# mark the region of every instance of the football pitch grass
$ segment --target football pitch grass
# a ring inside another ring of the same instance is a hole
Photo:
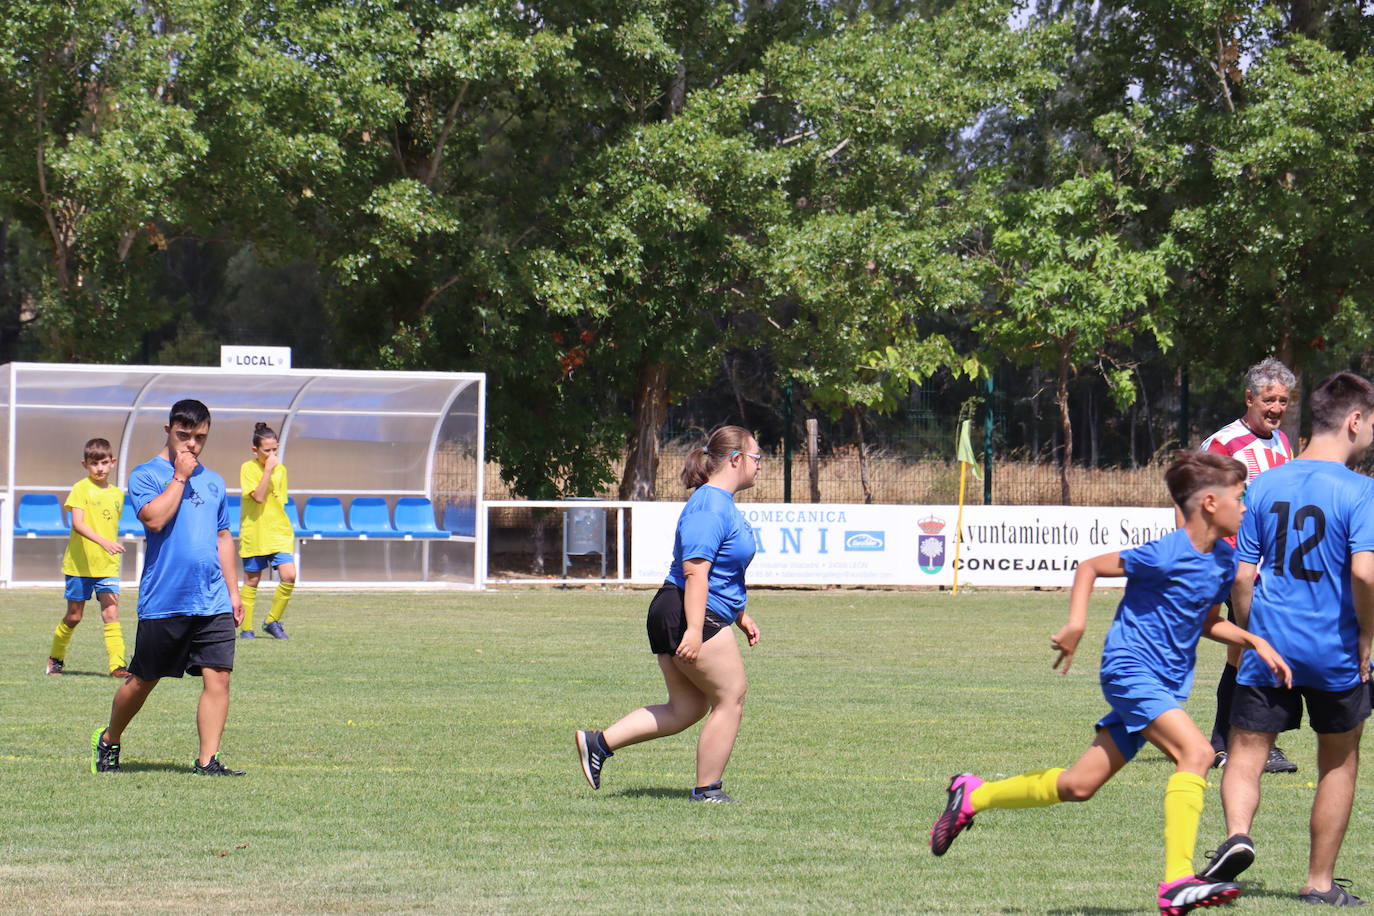
[[[1097,658],[1115,595],[1100,592],[1076,667],[1067,678],[1051,673],[1048,638],[1065,616],[1064,592],[754,591],[750,608],[762,628],[761,645],[745,652],[751,694],[725,786],[741,805],[689,805],[696,731],[622,750],[608,762],[599,793],[586,787],[572,750],[574,727],[603,727],[636,705],[662,701],[662,683],[642,632],[649,591],[531,590],[472,593],[323,593],[301,588],[286,620],[292,640],[240,643],[223,758],[249,775],[236,779],[191,776],[198,679],[164,682],[125,735],[122,773],[89,773],[89,734],[107,718],[111,694],[94,605],[73,640],[65,676],[45,677],[41,666],[63,603],[58,590],[5,592],[0,620],[0,790],[7,826],[0,841],[0,913],[810,912],[819,911],[1020,914],[1151,914],[1162,867],[1162,795],[1171,764],[1149,748],[1088,804],[985,813],[942,860],[929,854],[928,833],[950,775],[967,768],[987,778],[1071,763],[1091,738],[1091,724],[1105,709],[1096,684]],[[1302,769],[1294,776],[1269,776],[1254,833],[1260,855],[1234,911],[1257,914],[1302,911],[1294,896],[1304,876],[1314,763],[1313,737],[1305,729],[1281,743]],[[1354,879],[1354,892],[1374,897],[1370,778],[1366,774],[1337,873]],[[1222,647],[1204,642],[1191,714],[1209,725]],[[1223,838],[1216,778],[1208,790],[1197,856]],[[126,595],[126,635],[132,647],[132,595]]]

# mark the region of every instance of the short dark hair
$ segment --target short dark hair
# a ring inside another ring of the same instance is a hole
[[[113,457],[112,447],[108,440],[97,437],[86,441],[83,451],[83,463],[90,463],[104,459]]]
[[[1314,433],[1329,432],[1338,429],[1350,412],[1358,410],[1367,416],[1374,408],[1374,386],[1366,379],[1351,372],[1339,372],[1326,379],[1312,391],[1309,402]]]
[[[1179,451],[1165,473],[1165,480],[1172,500],[1187,515],[1190,501],[1203,490],[1231,486],[1246,482],[1248,469],[1239,460],[1213,452],[1196,450]]]
[[[172,407],[169,414],[169,426],[187,429],[193,429],[201,425],[210,423],[210,413],[208,409],[201,401],[193,399],[184,399],[175,403]]]

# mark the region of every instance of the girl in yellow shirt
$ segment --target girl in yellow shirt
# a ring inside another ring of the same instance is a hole
[[[241,590],[244,612],[240,639],[255,638],[252,624],[257,588],[263,572],[270,566],[277,571],[278,583],[264,630],[276,639],[288,639],[281,622],[294,588],[296,577],[294,528],[284,508],[288,497],[286,468],[278,461],[278,434],[264,422],[255,425],[252,449],[254,457],[240,466],[241,495],[240,552],[244,567],[244,585]]]

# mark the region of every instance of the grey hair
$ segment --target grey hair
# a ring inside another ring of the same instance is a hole
[[[1297,386],[1295,374],[1276,358],[1269,357],[1247,369],[1245,376],[1245,389],[1257,396],[1269,385],[1281,385],[1291,392]]]

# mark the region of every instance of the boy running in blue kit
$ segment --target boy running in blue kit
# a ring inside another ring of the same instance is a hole
[[[203,685],[197,711],[199,752],[191,772],[206,775],[244,775],[223,765],[217,755],[229,707],[229,691],[236,639],[235,630],[243,612],[237,587],[235,546],[229,532],[225,480],[198,461],[210,432],[210,414],[203,402],[187,399],[173,404],[166,429],[167,441],[161,452],[129,474],[129,496],[147,530],[146,558],[140,581],[136,643],[128,679],[116,690],[108,724],[92,734],[91,772],[119,771],[121,735],[163,677],[181,678],[185,673],[201,676]]]
[[[1220,789],[1229,836],[1200,874],[1231,881],[1254,861],[1255,849],[1249,834],[1260,796],[1260,773],[1277,733],[1299,727],[1304,702],[1312,729],[1317,733],[1318,786],[1312,803],[1308,875],[1298,899],[1305,903],[1349,906],[1364,904],[1332,876],[1353,804],[1363,723],[1370,713],[1369,671],[1371,638],[1374,634],[1374,482],[1345,466],[1369,448],[1374,433],[1374,385],[1359,376],[1340,372],[1324,381],[1310,395],[1313,438],[1297,458],[1257,477],[1247,496],[1248,511],[1237,542],[1238,569],[1232,599],[1237,622],[1271,643],[1293,666],[1292,684],[1282,689],[1270,685],[1261,662],[1248,653],[1242,658],[1231,716],[1230,755]],[[1257,565],[1263,572],[1257,589],[1254,583]]]
[[[1089,799],[1149,741],[1163,751],[1178,767],[1167,783],[1164,800],[1165,867],[1157,898],[1160,913],[1171,916],[1232,901],[1242,892],[1236,883],[1203,880],[1194,875],[1193,859],[1207,773],[1213,757],[1211,744],[1181,707],[1191,688],[1198,639],[1203,635],[1220,642],[1252,649],[1276,682],[1290,683],[1288,664],[1265,641],[1220,617],[1220,603],[1230,592],[1235,570],[1234,551],[1222,538],[1236,534],[1244,514],[1245,467],[1232,458],[1197,451],[1181,453],[1164,474],[1170,494],[1184,517],[1184,525],[1167,536],[1133,549],[1094,557],[1078,566],[1072,589],[1068,623],[1050,638],[1058,655],[1053,665],[1067,673],[1086,626],[1090,593],[1096,577],[1127,577],[1126,588],[1104,646],[1099,682],[1112,710],[1096,724],[1097,737],[1072,767],[1038,770],[988,784],[968,772],[952,777],[946,807],[931,831],[932,852],[940,857],[979,812],[992,808],[1028,808]]]

